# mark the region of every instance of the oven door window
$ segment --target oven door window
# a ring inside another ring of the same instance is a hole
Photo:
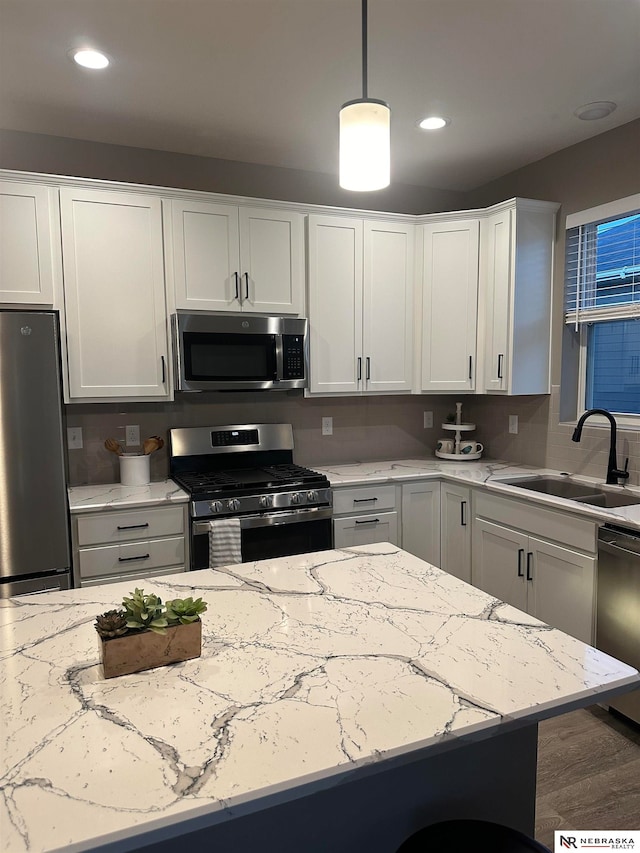
[[[242,560],[245,562],[324,550],[329,549],[333,546],[331,517],[315,520],[288,524],[246,528],[242,529],[241,540]],[[191,559],[192,569],[203,569],[209,566],[209,544],[208,535],[200,534],[192,538],[192,555]]]
[[[188,381],[228,381],[232,380],[271,381],[276,380],[276,335],[265,335],[210,333],[201,333],[185,332],[183,337],[185,377]]]

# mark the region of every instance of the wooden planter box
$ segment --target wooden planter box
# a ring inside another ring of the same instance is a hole
[[[100,639],[102,660],[105,678],[129,674],[165,665],[195,658],[201,656],[201,637],[202,621],[198,621],[167,628],[164,635],[147,630],[112,639]]]

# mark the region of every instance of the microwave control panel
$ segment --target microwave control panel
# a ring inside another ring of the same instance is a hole
[[[304,337],[300,335],[283,335],[283,379],[305,379],[304,349]]]

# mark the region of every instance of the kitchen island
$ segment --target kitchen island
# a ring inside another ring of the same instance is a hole
[[[537,721],[631,690],[640,683],[637,671],[387,543],[316,553],[151,579],[143,587],[164,597],[202,596],[210,605],[203,617],[203,657],[169,667],[104,681],[93,622],[97,614],[118,605],[132,585],[126,583],[15,598],[1,607],[2,751],[0,825],[3,851],[175,849],[176,837],[184,849],[292,853],[394,852],[404,838],[424,824],[451,817],[485,817],[533,833]]]

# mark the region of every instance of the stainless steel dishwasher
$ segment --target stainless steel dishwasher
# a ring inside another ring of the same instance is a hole
[[[612,525],[605,525],[599,530],[596,632],[596,648],[640,670],[640,532]],[[609,703],[610,707],[640,725],[640,688],[617,697]]]

